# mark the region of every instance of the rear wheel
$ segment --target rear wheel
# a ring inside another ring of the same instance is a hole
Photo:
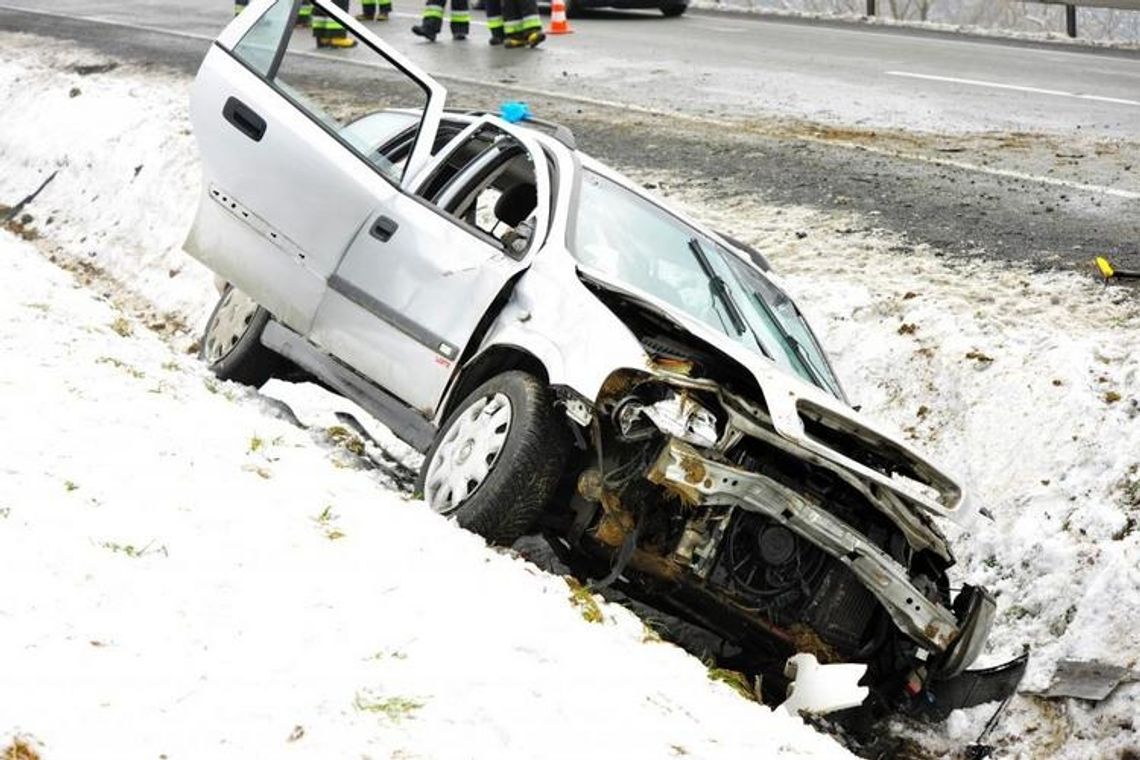
[[[467,396],[447,419],[424,460],[417,489],[435,512],[456,518],[460,525],[495,543],[508,545],[532,529],[553,495],[562,474],[568,451],[567,431],[555,411],[548,387],[534,377],[518,370],[494,376]]]
[[[263,346],[260,340],[261,334],[271,315],[246,294],[231,285],[227,285],[208,321],[201,340],[200,356],[217,377],[259,387],[282,369],[285,363],[282,357]]]
[[[666,17],[678,17],[685,13],[687,9],[687,4],[667,4],[660,7],[662,14]]]

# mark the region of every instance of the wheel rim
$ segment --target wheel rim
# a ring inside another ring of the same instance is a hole
[[[231,287],[226,292],[209,327],[205,340],[205,353],[209,364],[216,364],[230,353],[246,332],[258,309],[257,303],[241,291]]]
[[[494,468],[506,443],[512,420],[512,407],[509,399],[503,392],[477,399],[455,418],[452,424],[446,431],[429,464],[425,484],[425,497],[432,509],[438,513],[448,515],[457,509],[476,492]]]

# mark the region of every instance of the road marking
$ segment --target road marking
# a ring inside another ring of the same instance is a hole
[[[699,22],[689,24],[692,26],[716,33],[731,33],[736,34],[749,33],[749,30],[740,26],[728,26],[708,24]]]
[[[1009,90],[1037,94],[1065,97],[1123,105],[1134,106],[1140,106],[1140,101],[1113,97],[1041,88],[997,82],[913,73],[898,71],[886,71],[885,74],[891,76],[942,82],[995,89]]]
[[[1130,200],[1140,200],[1140,192],[1083,183],[986,166],[976,165],[954,160],[892,150],[843,141],[832,140],[808,135],[789,139],[862,151],[886,157],[916,162],[1098,194]],[[634,104],[551,91],[542,88],[499,82],[493,83],[477,78],[454,75],[433,75],[436,79],[537,97],[572,102],[652,116],[720,127],[729,130],[738,130],[742,127],[738,122],[688,114]],[[212,42],[216,37],[100,18],[25,9],[0,3],[0,9],[68,20],[88,22],[202,41]],[[298,51],[294,54],[369,68],[385,68],[379,64],[345,58],[334,54]]]

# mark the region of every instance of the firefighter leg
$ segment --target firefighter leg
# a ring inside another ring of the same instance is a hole
[[[502,4],[502,0],[486,0],[485,7],[487,26],[490,33],[490,39],[489,41],[491,45],[499,45],[503,44],[504,38],[504,21]]]
[[[376,19],[377,5],[376,0],[361,0],[361,12],[355,16],[357,19],[363,21],[370,21]]]
[[[471,15],[469,9],[469,0],[450,0],[450,18],[449,16],[450,29],[454,39],[459,40],[466,39],[470,30]]]
[[[412,28],[413,33],[434,42],[442,27],[444,0],[427,0],[421,23]]]
[[[513,48],[525,46],[526,42],[522,35],[520,0],[501,0],[504,23],[505,47]]]
[[[542,22],[538,12],[537,0],[517,0],[519,11],[521,36],[529,47],[535,47],[546,39]]]
[[[378,0],[376,19],[378,21],[387,21],[392,10],[392,0]]]
[[[301,26],[310,27],[313,9],[311,2],[304,2],[299,6],[296,22],[296,26]]]
[[[318,7],[313,7],[311,23],[318,47],[349,48],[356,46],[356,41],[348,35],[347,30],[336,20],[329,16]],[[338,7],[347,12],[349,0],[333,0]]]

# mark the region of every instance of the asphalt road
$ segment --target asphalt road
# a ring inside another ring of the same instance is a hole
[[[718,194],[757,194],[770,201],[875,213],[877,222],[949,252],[1030,260],[1048,265],[1087,262],[1092,253],[1113,253],[1123,264],[1140,265],[1140,54],[1015,43],[877,28],[701,13],[667,20],[654,13],[602,13],[574,21],[575,35],[553,39],[536,51],[508,51],[487,46],[478,25],[469,41],[425,43],[408,33],[416,9],[400,5],[395,20],[371,27],[449,85],[452,105],[491,108],[505,97],[524,96],[538,112],[571,125],[585,149],[622,167],[666,170],[702,182]],[[76,0],[0,0],[0,29],[68,38],[113,57],[194,70],[209,42],[230,17],[226,1],[126,0],[99,6]],[[347,61],[367,62],[370,51],[359,49],[312,59],[337,87],[358,95],[367,89],[369,70]]]
[[[383,38],[433,72],[488,82],[506,82],[543,91],[553,89],[598,99],[700,115],[738,117],[771,114],[849,125],[943,131],[986,131],[1071,132],[1079,128],[1103,135],[1140,138],[1140,54],[1111,54],[1074,47],[996,43],[960,35],[924,34],[857,25],[808,23],[733,14],[693,14],[666,20],[656,12],[602,12],[572,22],[576,34],[551,39],[536,53],[489,48],[478,11],[473,38],[459,45],[444,40],[430,45],[409,33],[420,5],[396,0],[397,15],[390,23],[369,25]],[[229,20],[232,5],[225,0],[122,0],[100,3],[83,0],[0,0],[0,8],[23,8],[82,18],[96,18],[211,37]],[[364,58],[368,52],[359,49],[349,54]]]

